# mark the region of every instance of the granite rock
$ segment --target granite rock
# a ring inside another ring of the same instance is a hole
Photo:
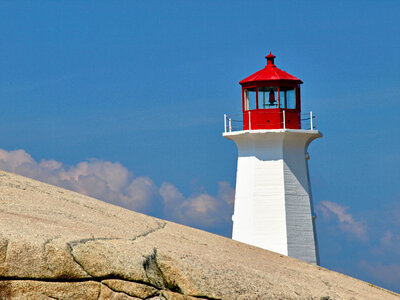
[[[0,299],[400,299],[399,295],[359,280],[320,267],[223,237],[131,211],[70,191],[6,172],[0,171]]]

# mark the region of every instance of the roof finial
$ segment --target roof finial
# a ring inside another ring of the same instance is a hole
[[[274,63],[274,58],[277,56],[274,56],[270,51],[269,56],[268,54],[265,58],[267,59],[267,66],[275,66]]]

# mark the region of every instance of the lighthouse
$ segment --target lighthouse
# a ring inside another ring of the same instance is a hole
[[[237,169],[232,238],[236,240],[315,264],[319,264],[318,249],[315,228],[315,215],[313,209],[308,163],[309,157],[307,150],[310,143],[323,135],[315,127],[315,116],[311,113],[301,114],[301,95],[300,86],[303,82],[299,79],[278,68],[275,64],[275,56],[270,53],[267,57],[267,66],[239,82],[242,87],[242,112],[239,117],[224,115],[224,137],[235,142],[238,150]]]

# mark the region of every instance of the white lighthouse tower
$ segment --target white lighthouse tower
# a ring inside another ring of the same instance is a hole
[[[308,167],[308,146],[313,140],[323,135],[314,128],[312,112],[303,118],[301,111],[300,88],[301,80],[277,68],[274,63],[275,56],[270,53],[267,57],[267,65],[261,70],[239,82],[242,86],[242,103],[243,119],[237,128],[237,120],[225,115],[225,131],[222,136],[235,142],[238,149],[238,156],[235,201],[233,220],[233,239],[309,262],[315,264],[319,264],[318,251],[314,222],[315,216],[313,210],[311,190]],[[307,119],[307,125],[302,124],[302,119]]]

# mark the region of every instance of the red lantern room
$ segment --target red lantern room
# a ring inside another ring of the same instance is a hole
[[[301,107],[300,94],[300,86],[303,82],[299,79],[276,67],[274,63],[275,56],[270,53],[266,57],[267,61],[267,65],[262,69],[239,82],[242,88],[243,130],[272,129],[301,129],[300,118]]]

